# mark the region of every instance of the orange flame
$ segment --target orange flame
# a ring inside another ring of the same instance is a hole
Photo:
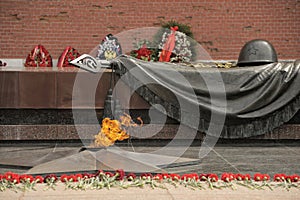
[[[96,135],[95,136],[94,146],[97,147],[103,146],[105,147],[113,145],[117,140],[121,141],[130,137],[127,129],[125,128],[131,127],[142,126],[143,122],[141,118],[139,117],[137,118],[141,124],[139,125],[133,122],[129,114],[124,113],[124,115],[120,117],[120,121],[107,118],[102,119],[102,126],[100,132]]]
[[[142,121],[141,117],[138,117],[137,119],[140,123],[140,125],[137,124],[133,122],[132,118],[126,113],[125,113],[121,116],[120,117],[121,125],[127,127],[134,127],[141,126],[143,125],[143,121]]]

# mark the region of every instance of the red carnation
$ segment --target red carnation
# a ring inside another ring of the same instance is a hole
[[[245,174],[243,178],[245,178],[242,180],[251,180],[251,175],[249,174]]]
[[[83,178],[83,175],[81,174],[75,174],[75,177],[77,181]]]
[[[161,174],[157,174],[153,176],[153,179],[156,180],[163,180],[163,175]]]
[[[256,181],[262,181],[263,179],[263,178],[262,174],[257,173],[256,175],[255,173],[253,179]]]
[[[105,172],[105,175],[108,177],[113,177],[115,175],[111,172]]]
[[[83,177],[82,176],[81,174],[73,174],[69,175],[63,174],[60,178],[61,182],[68,182],[66,181],[76,182]]]
[[[191,174],[185,174],[181,176],[182,181],[183,180],[186,180],[193,179],[197,181],[198,179],[199,181],[199,177],[198,174],[193,174],[195,173]]]
[[[14,174],[13,172],[7,172],[3,175],[4,179],[5,179],[9,181],[12,177]]]
[[[245,176],[242,174],[235,174],[235,179],[239,181],[241,181],[245,179]]]
[[[218,181],[218,177],[217,174],[210,174],[209,173],[208,178],[211,182],[217,182]]]
[[[203,173],[199,175],[200,182],[201,181],[207,181],[209,174],[203,174]]]
[[[29,181],[31,184],[34,180],[33,176],[25,174],[22,175],[21,174],[19,178],[21,182],[25,182]]]
[[[128,173],[130,174],[127,174],[126,178],[128,181],[132,181],[132,180],[136,179],[136,174],[132,173]]]
[[[270,180],[270,176],[268,174],[264,174],[256,173],[258,174],[254,174],[254,180],[257,181],[266,181]]]
[[[232,173],[223,173],[221,177],[221,180],[225,182],[230,182],[234,180],[235,179],[235,175]]]
[[[140,177],[144,179],[151,178],[154,176],[150,173],[143,173],[139,176],[142,176]]]
[[[14,183],[20,183],[19,175],[17,174],[13,174],[13,175],[10,181]]]
[[[44,182],[44,178],[41,176],[36,176],[35,179],[36,183],[43,183]]]
[[[192,179],[199,180],[199,178],[198,174],[194,173],[196,174],[190,174],[190,176]]]
[[[170,174],[164,173],[162,174],[161,174],[163,179],[167,179],[171,178]]]
[[[296,174],[293,175],[287,176],[286,175],[286,180],[290,180],[290,182],[298,182],[300,180],[300,176]]]
[[[44,182],[48,182],[49,181],[54,182],[58,180],[57,176],[54,174],[50,174],[48,175],[44,178]]]
[[[63,182],[67,182],[69,180],[69,176],[65,174],[63,174],[62,176],[61,174],[60,181]]]
[[[117,171],[116,169],[117,180],[123,180],[125,176],[125,173],[123,169],[118,169]]]
[[[4,175],[4,179],[5,179],[10,182],[15,183],[20,183],[19,175],[12,172],[6,172]]]
[[[300,180],[300,176],[296,174],[294,175],[292,175],[291,181],[294,182],[298,182]]]
[[[263,174],[263,176],[262,176],[264,181],[266,181],[270,180],[270,176],[267,174]]]
[[[81,175],[83,176],[82,177],[86,179],[91,178],[95,176],[94,174],[85,173]]]
[[[181,180],[188,180],[189,178],[189,174],[184,174],[181,176]]]
[[[172,179],[173,180],[180,180],[180,175],[178,174],[170,174],[170,176]]]
[[[286,180],[287,176],[284,174],[275,174],[274,177],[274,181],[277,182],[282,182]]]
[[[68,176],[68,181],[77,182],[77,177],[73,174]]]

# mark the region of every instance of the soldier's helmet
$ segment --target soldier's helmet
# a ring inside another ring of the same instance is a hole
[[[243,46],[240,52],[237,65],[240,66],[252,66],[266,64],[277,62],[277,54],[272,44],[269,42],[265,40],[260,39],[256,39],[248,42]]]

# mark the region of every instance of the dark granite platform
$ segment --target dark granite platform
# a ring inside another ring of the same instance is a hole
[[[246,173],[253,174],[258,172],[273,175],[276,173],[282,173],[291,174],[300,173],[300,146],[299,142],[285,142],[278,140],[266,141],[264,142],[256,140],[250,143],[246,141],[231,141],[224,143],[218,143],[207,156],[200,160],[198,164],[164,168],[164,170],[170,173],[216,173],[220,175],[224,172],[241,173]],[[68,166],[73,162],[69,162],[75,156],[79,162],[78,153],[83,145],[80,143],[50,143],[28,142],[24,143],[14,142],[0,145],[0,174],[9,171],[13,171],[17,173],[25,173],[34,166],[46,167],[44,163],[55,162],[52,160],[61,159],[63,166]],[[149,153],[161,149],[167,143],[161,142],[157,141],[150,141],[133,144],[135,153]],[[198,154],[201,147],[201,142],[197,141],[187,149],[181,157],[191,159],[199,159]],[[88,166],[86,162],[77,167],[85,170],[95,170],[95,162]],[[133,152],[133,147],[124,144],[118,146],[126,151]],[[94,154],[84,151],[82,159],[92,158]],[[174,151],[180,150],[180,146],[170,148]],[[34,169],[38,170],[39,167]]]

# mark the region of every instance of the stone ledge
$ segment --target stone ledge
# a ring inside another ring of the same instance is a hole
[[[93,136],[97,134],[99,130],[99,125],[77,125],[75,128],[75,125],[0,125],[0,140],[62,140],[93,139]],[[192,129],[183,125],[182,129],[184,134],[178,134],[178,125],[173,124],[161,125],[150,124],[138,129],[129,134],[134,138],[141,139],[173,139],[176,135],[176,139],[189,139],[193,138]],[[289,139],[293,140],[300,139],[300,125],[292,124],[287,124],[275,129],[271,132],[267,134],[248,138],[249,139],[272,139],[276,140],[281,139]],[[195,139],[203,139],[204,133],[198,132]]]
[[[264,135],[252,137],[249,139],[292,139],[292,140],[296,139],[300,139],[300,124],[286,124],[281,126],[277,128],[276,128],[271,132]]]
[[[0,125],[0,140],[69,140],[85,139],[86,140],[93,139],[100,129],[100,125],[77,125],[75,128],[75,125]],[[138,130],[132,131],[131,135],[135,138],[140,139],[170,139],[174,138],[177,133],[178,125],[163,125],[165,126],[150,124],[152,125],[146,125]],[[190,139],[186,136],[193,131],[192,129],[187,127],[183,127],[183,133],[188,133],[184,135],[181,133],[176,136],[177,139]],[[197,139],[201,139],[203,134],[197,134]]]

